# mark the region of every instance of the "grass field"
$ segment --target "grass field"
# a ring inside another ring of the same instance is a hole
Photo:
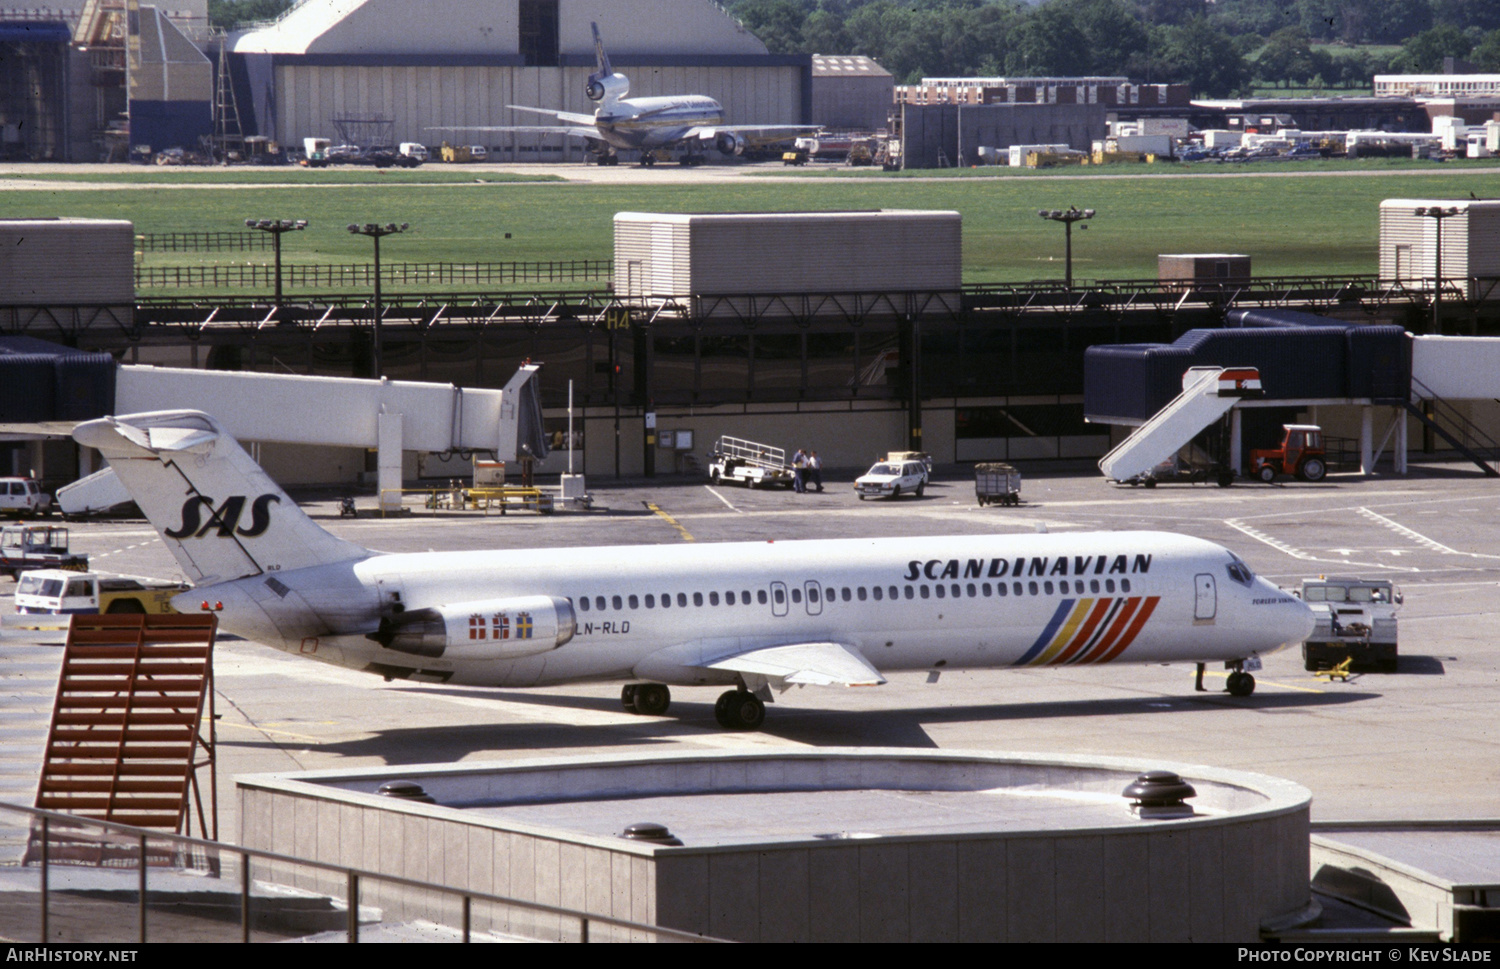
[[[1379,201],[1388,197],[1457,198],[1500,196],[1500,174],[1494,169],[1452,169],[1425,175],[1404,169],[1337,176],[1283,174],[1184,178],[1084,176],[1022,179],[827,178],[808,183],[752,177],[705,185],[675,184],[667,171],[659,184],[639,186],[477,181],[473,175],[451,182],[446,172],[402,173],[373,185],[330,182],[208,187],[165,173],[159,188],[13,189],[0,193],[0,217],[77,216],[130,219],[139,232],[234,230],[247,218],[308,218],[311,227],[286,239],[286,262],[364,262],[370,259],[370,241],[346,232],[348,222],[410,222],[413,230],[383,243],[384,259],[413,262],[475,262],[607,258],[612,248],[611,218],[616,211],[743,211],[898,208],[959,210],[964,216],[965,280],[972,283],[1062,278],[1062,227],[1036,217],[1038,208],[1094,207],[1099,215],[1074,237],[1075,276],[1081,279],[1153,278],[1158,253],[1248,253],[1258,275],[1375,272]],[[147,265],[271,260],[270,253],[151,254]]]

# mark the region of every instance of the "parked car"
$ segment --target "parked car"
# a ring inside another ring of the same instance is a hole
[[[885,497],[898,498],[904,493],[921,497],[928,480],[928,471],[924,464],[917,460],[891,461],[879,461],[864,475],[855,480],[854,489],[861,500],[871,497]]]
[[[34,515],[49,516],[52,508],[52,497],[43,492],[34,479],[19,477],[2,477],[0,481],[0,512],[21,516]]]

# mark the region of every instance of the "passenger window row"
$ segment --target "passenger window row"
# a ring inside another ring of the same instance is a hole
[[[808,603],[824,601],[828,603],[897,600],[1026,596],[1049,595],[1131,593],[1130,579],[1110,580],[1038,580],[989,583],[916,584],[864,587],[823,587],[810,583],[806,588]],[[580,596],[575,600],[580,611],[662,609],[711,606],[765,605],[773,600],[778,605],[784,604],[788,591],[778,586],[770,590],[742,591],[645,594]],[[803,587],[789,586],[790,601],[795,604],[803,604]]]

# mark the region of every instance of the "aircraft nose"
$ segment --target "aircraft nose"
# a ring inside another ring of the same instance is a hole
[[[1266,623],[1265,629],[1273,632],[1278,646],[1283,647],[1301,645],[1311,634],[1315,625],[1315,616],[1311,608],[1299,598],[1261,578],[1262,588],[1256,598],[1272,598],[1280,600]]]

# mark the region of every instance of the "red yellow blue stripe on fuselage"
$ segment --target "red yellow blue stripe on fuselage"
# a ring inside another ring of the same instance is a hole
[[[1108,662],[1116,658],[1129,647],[1149,619],[1159,601],[1159,596],[1063,599],[1034,645],[1012,665],[1059,665]]]

